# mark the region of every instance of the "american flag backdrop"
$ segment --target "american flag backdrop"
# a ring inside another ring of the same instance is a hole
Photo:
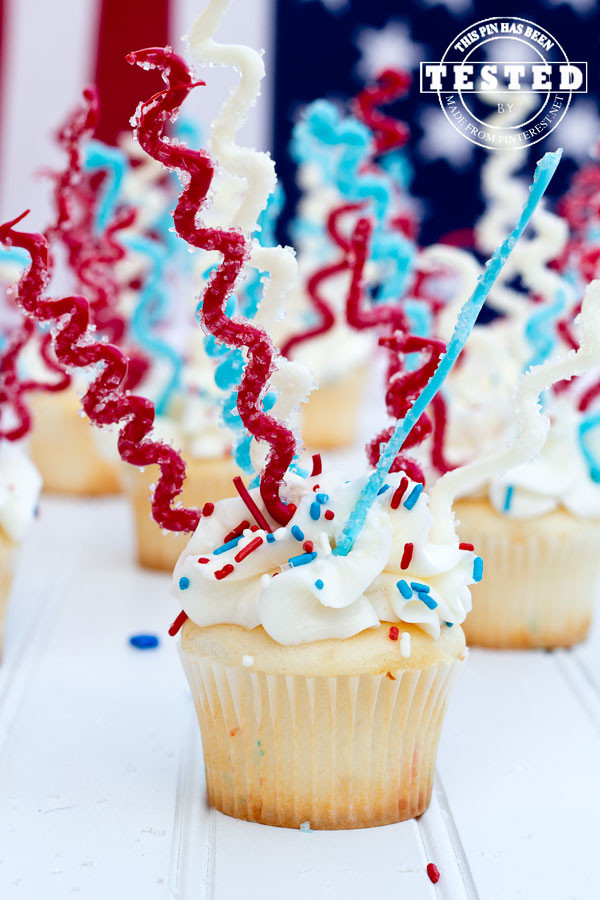
[[[304,104],[321,96],[348,99],[383,66],[403,66],[413,72],[413,85],[407,98],[398,103],[395,112],[411,126],[409,152],[414,174],[412,192],[422,203],[421,243],[430,243],[453,229],[470,229],[480,213],[479,170],[486,153],[468,142],[447,124],[434,95],[420,95],[418,84],[419,61],[437,59],[462,28],[493,13],[525,17],[545,27],[561,41],[570,58],[589,62],[589,94],[576,96],[560,128],[522,157],[527,173],[544,150],[563,145],[566,157],[552,186],[553,194],[561,193],[575,167],[587,160],[600,134],[598,53],[600,49],[600,8],[594,0],[533,0],[525,4],[505,0],[495,9],[480,0],[235,0],[219,31],[219,40],[243,42],[264,50],[268,76],[258,105],[240,136],[246,143],[273,151],[287,199],[279,232],[282,240],[295,203],[294,167],[287,153],[292,123]],[[123,60],[126,50],[168,41],[176,47],[203,4],[201,0],[0,0],[1,91],[0,96],[0,209],[4,219],[29,206],[34,210],[30,225],[41,227],[48,221],[47,186],[39,171],[59,164],[60,157],[51,137],[88,81],[98,80],[103,108],[99,138],[111,141],[133,112],[137,102],[161,85],[157,75],[132,70]],[[211,69],[201,73],[208,86],[191,97],[188,113],[205,131],[236,77],[231,71]]]

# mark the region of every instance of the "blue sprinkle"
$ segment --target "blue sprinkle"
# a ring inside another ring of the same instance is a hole
[[[405,580],[401,579],[397,584],[397,587],[401,594],[405,599],[410,599],[412,596],[412,592],[411,588]]]
[[[184,590],[188,589],[190,585],[190,581],[188,577],[184,576],[179,579],[179,589],[183,591]]]
[[[327,503],[329,499],[329,495],[325,493],[317,493],[316,496],[316,501],[321,504],[323,504]]]
[[[390,487],[390,485],[388,484],[384,484],[379,490],[377,496],[384,494]]]
[[[317,501],[312,501],[310,508],[310,514],[311,518],[315,521],[319,520],[320,516],[320,505]]]
[[[446,620],[445,625],[449,628],[453,627],[453,623],[447,621]]]
[[[473,568],[473,579],[475,583],[481,582],[483,575],[483,559],[480,557],[476,557],[474,561]]]
[[[514,488],[513,484],[507,487],[506,492],[503,510],[504,512],[508,512],[510,509]]]
[[[291,527],[291,533],[294,538],[300,542],[304,540],[304,534],[297,524]]]
[[[131,646],[139,650],[154,649],[159,646],[159,639],[157,636],[150,634],[137,634],[139,635],[134,635],[129,638],[129,642]]]
[[[417,595],[419,600],[420,600],[431,610],[435,609],[439,604],[431,597],[429,593],[422,592],[418,592]]]
[[[272,543],[276,541],[274,534],[270,533],[267,533],[266,538],[266,539],[268,543]]]
[[[315,551],[311,553],[305,553],[289,558],[288,563],[293,567],[297,567],[312,562],[317,556],[317,552]]]
[[[430,593],[430,586],[417,582],[411,582],[411,586],[414,591],[419,592]]]
[[[218,555],[223,553],[237,546],[238,543],[242,540],[243,534],[233,539],[217,548],[213,552],[214,555]]]
[[[416,484],[407,498],[404,503],[404,507],[410,510],[414,507],[418,500],[423,490],[423,484]]]
[[[320,590],[323,589],[324,585],[324,583],[321,579],[317,579],[315,582],[315,587]]]

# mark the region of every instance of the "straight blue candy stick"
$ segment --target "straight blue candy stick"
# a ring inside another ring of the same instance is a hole
[[[334,551],[335,555],[348,555],[363,525],[369,510],[384,482],[397,455],[414,426],[440,389],[465,345],[481,309],[489,293],[518,240],[522,235],[551,180],[561,159],[562,149],[545,154],[538,162],[528,198],[514,229],[494,252],[480,278],[472,295],[461,308],[454,331],[436,371],[403,420],[398,420],[393,433],[379,460],[377,467],[367,482],[345,524]]]

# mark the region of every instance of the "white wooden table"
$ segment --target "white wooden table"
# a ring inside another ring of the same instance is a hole
[[[165,631],[179,610],[169,595],[169,576],[140,571],[133,564],[129,516],[123,499],[80,501],[44,498],[40,515],[24,545],[12,594],[0,680],[0,899],[51,900],[79,895],[86,900],[147,900],[169,898],[235,900],[303,900],[309,898],[440,900],[590,900],[600,896],[596,856],[600,831],[600,629],[574,652],[473,652],[452,697],[442,739],[432,806],[420,820],[364,831],[303,833],[235,821],[206,808],[199,734],[174,642]],[[128,636],[143,631],[161,636],[159,649],[140,651],[129,646]],[[442,876],[435,887],[425,873],[428,861],[436,864]]]

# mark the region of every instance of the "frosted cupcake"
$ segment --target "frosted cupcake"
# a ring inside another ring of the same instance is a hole
[[[458,536],[442,545],[430,540],[431,518],[423,488],[400,475],[389,476],[387,490],[379,496],[356,543],[347,557],[332,554],[343,523],[356,501],[365,479],[347,482],[334,475],[306,479],[288,478],[287,497],[299,507],[289,525],[270,534],[254,525],[240,530],[249,513],[240,499],[222,501],[200,525],[181,556],[174,573],[174,592],[189,618],[182,631],[181,657],[194,697],[203,738],[209,802],[229,816],[293,828],[309,821],[311,828],[352,828],[382,825],[419,815],[429,804],[438,741],[449,692],[466,653],[461,624],[470,608],[469,586],[481,563],[472,550],[460,548]],[[264,514],[258,490],[251,495]]]
[[[0,652],[3,644],[6,610],[11,588],[18,546],[25,535],[36,513],[42,484],[40,476],[34,465],[19,446],[7,440],[0,439]]]
[[[231,496],[236,493],[231,480],[241,472],[231,456],[232,434],[223,426],[222,417],[223,394],[215,387],[213,367],[203,348],[203,335],[195,330],[191,344],[192,354],[182,373],[183,387],[172,395],[167,413],[156,418],[155,433],[159,439],[165,440],[182,451],[187,467],[182,500],[186,505],[195,505],[209,509],[214,502]],[[123,464],[121,471],[123,484],[131,504],[135,528],[137,561],[144,567],[171,572],[182,550],[181,538],[175,533],[164,532],[150,516],[149,499],[158,474],[153,467],[141,470]]]
[[[461,537],[471,536],[485,560],[489,577],[474,588],[474,609],[465,627],[469,643],[495,647],[546,647],[569,646],[586,637],[593,613],[600,569],[600,490],[582,453],[580,441],[582,420],[569,403],[558,403],[554,407],[556,414],[542,451],[536,459],[515,468],[490,483],[476,496],[459,500],[455,506]],[[600,449],[600,444],[595,434],[596,454]]]
[[[562,384],[544,395],[544,408],[551,420],[548,434],[536,458],[509,469],[505,474],[484,480],[476,491],[463,496],[455,505],[459,534],[466,540],[474,540],[486,563],[486,578],[473,589],[473,611],[464,627],[469,643],[493,647],[544,647],[569,646],[585,637],[591,620],[600,570],[597,561],[600,548],[600,492],[596,462],[600,449],[594,415],[578,410],[593,378],[593,372],[583,380]],[[566,225],[555,215],[541,208],[534,217],[534,236],[517,247],[491,301],[503,316],[486,327],[474,329],[462,363],[448,379],[449,419],[446,439],[448,455],[455,464],[479,458],[505,445],[514,435],[514,392],[521,372],[565,355],[569,347],[561,338],[560,320],[564,318],[571,329],[579,308],[573,285],[547,266],[549,260],[559,256],[567,238]],[[518,163],[496,158],[487,165],[492,170],[498,169],[495,185],[498,202],[484,218],[480,232],[489,247],[522,195],[508,176]],[[506,285],[518,274],[524,287],[537,292],[536,301]]]
[[[32,396],[30,403],[35,423],[29,442],[31,456],[42,477],[45,491],[55,493],[77,496],[96,496],[117,493],[121,491],[117,465],[109,460],[100,452],[89,422],[82,413],[80,401],[74,390],[67,390],[56,394],[45,392]]]

